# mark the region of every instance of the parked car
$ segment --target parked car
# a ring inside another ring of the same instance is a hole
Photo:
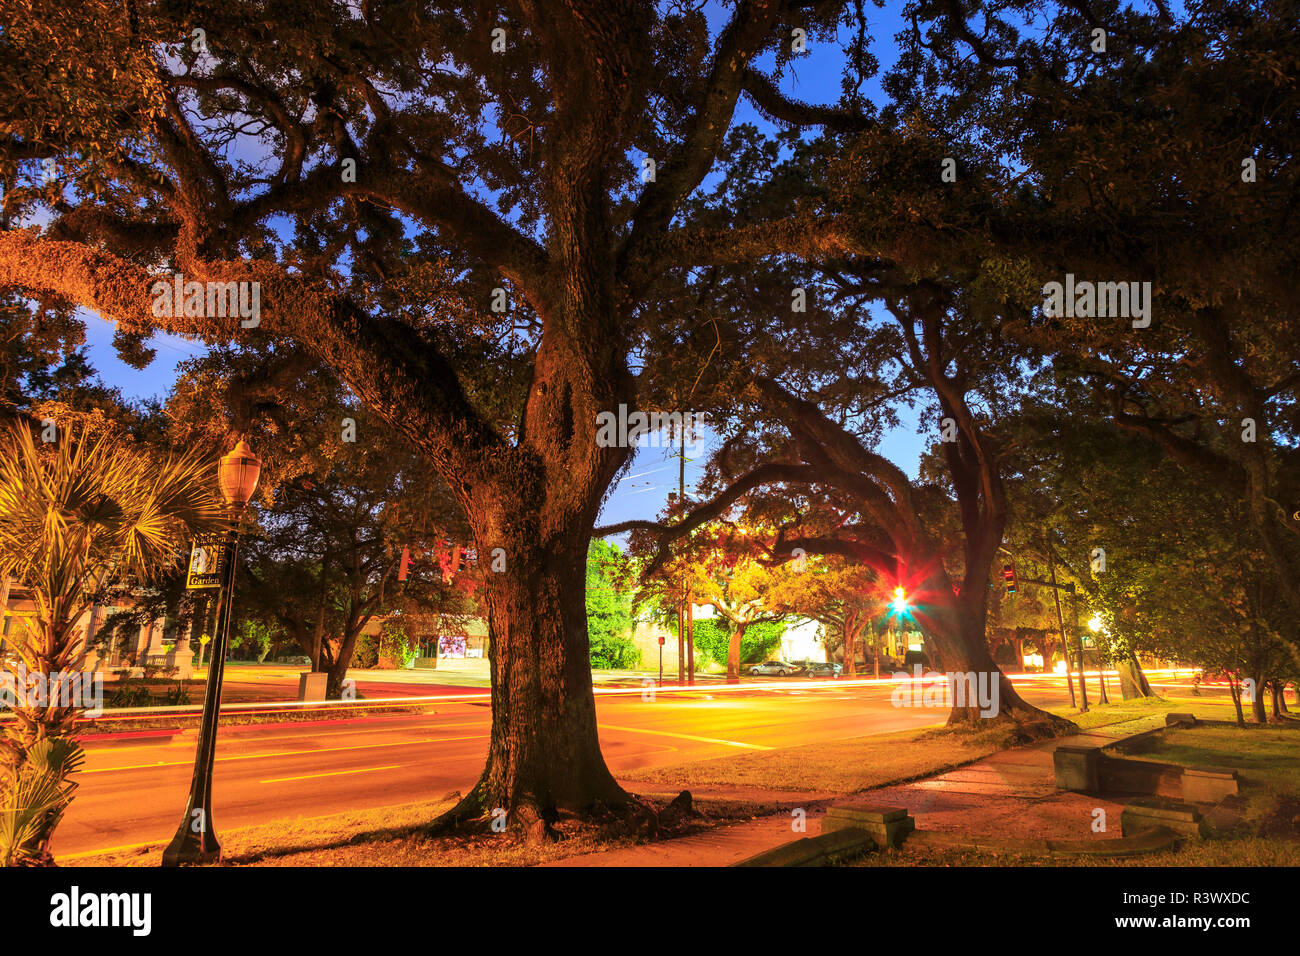
[[[803,662],[802,670],[805,675],[811,677],[838,677],[842,672],[843,668],[841,664],[833,662],[822,662],[809,661]]]
[[[801,668],[798,664],[775,660],[771,660],[750,667],[749,673],[754,676],[765,675],[774,675],[782,677],[799,672]]]

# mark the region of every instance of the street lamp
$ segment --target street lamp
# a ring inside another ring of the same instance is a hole
[[[1108,699],[1105,678],[1105,666],[1099,656],[1098,664],[1099,672],[1099,682],[1101,694],[1100,703],[1108,703]],[[1088,628],[1094,634],[1098,634],[1104,630],[1104,622],[1098,613],[1094,613],[1088,622]]]
[[[242,439],[232,451],[221,459],[218,468],[218,488],[231,512],[231,521],[218,565],[223,571],[222,595],[216,629],[209,656],[208,673],[200,732],[190,793],[185,813],[177,832],[163,854],[162,866],[219,861],[221,852],[212,821],[211,796],[216,730],[233,598],[239,528],[243,513],[256,488],[262,463]]]

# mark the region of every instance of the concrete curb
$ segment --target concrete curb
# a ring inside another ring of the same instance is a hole
[[[912,830],[901,838],[903,844],[952,849],[968,849],[993,853],[1016,853],[1030,856],[1052,858],[1086,857],[1121,858],[1151,854],[1172,848],[1184,837],[1165,826],[1142,830],[1139,834],[1106,840],[993,839],[943,831]],[[732,864],[738,867],[784,867],[833,865],[876,850],[880,845],[873,833],[859,829],[840,829],[815,837],[803,838]]]
[[[917,831],[909,813],[895,808],[871,807],[857,802],[839,807],[839,828],[816,837],[800,839],[738,862],[733,866],[823,866],[873,850],[883,843],[897,845],[909,842],[929,846],[964,848],[993,852],[1014,852],[1037,856],[1056,857],[1086,856],[1121,857],[1142,855],[1166,849],[1178,842],[1180,835],[1165,827],[1145,829],[1135,835],[1105,840],[987,839],[940,831]],[[1086,748],[1097,751],[1168,729],[1163,725],[1118,739],[1108,744]],[[870,819],[867,825],[880,830],[888,819],[896,831],[884,834],[858,828],[853,824]],[[831,820],[836,816],[837,808],[832,805],[826,819]],[[941,771],[925,775],[924,779],[943,775]],[[1059,741],[1053,749],[1061,749]]]
[[[824,866],[855,857],[875,850],[877,846],[875,839],[868,831],[856,829],[841,829],[815,837],[803,838],[730,865],[737,867],[771,867]]]
[[[269,705],[266,710],[221,711],[218,722],[219,727],[234,727],[270,724],[297,724],[326,723],[362,717],[416,715],[432,711],[438,704],[426,702],[412,705],[389,704],[371,705],[344,704],[318,708],[300,707],[291,709]],[[75,728],[76,735],[86,740],[98,740],[118,737],[127,733],[143,734],[153,731],[169,731],[177,734],[198,728],[202,715],[200,710],[168,714],[117,715],[86,719],[78,722]]]
[[[943,831],[915,831],[906,839],[919,845],[946,848],[960,848],[991,852],[1009,852],[1042,857],[1104,857],[1109,858],[1139,856],[1171,848],[1179,839],[1179,835],[1165,828],[1146,829],[1135,836],[1103,840],[1051,840],[1047,839],[1003,840],[967,836]]]

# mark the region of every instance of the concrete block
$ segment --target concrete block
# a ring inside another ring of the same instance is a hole
[[[742,867],[793,866],[821,866],[862,854],[875,848],[875,842],[869,834],[857,829],[845,829],[809,838],[803,838],[743,860],[732,865]]]
[[[896,807],[887,807],[858,803],[838,803],[828,809],[827,815],[830,816],[876,824],[883,824],[900,820],[909,816],[907,809]]]
[[[1101,753],[1098,747],[1058,746],[1053,753],[1056,785],[1058,789],[1080,792],[1095,792],[1099,790],[1099,772]]]
[[[900,845],[915,828],[914,821],[909,818],[884,824],[869,824],[837,818],[828,817],[823,820],[823,832],[828,833],[845,830],[858,830],[868,833],[877,845],[896,847]]]
[[[1099,766],[1099,792],[1140,796],[1155,796],[1174,801],[1182,799],[1182,772],[1184,768],[1178,765],[1154,761],[1113,757],[1103,754]]]
[[[877,845],[898,847],[915,828],[915,821],[911,819],[906,808],[883,807],[854,803],[833,805],[822,822],[822,832],[827,833],[850,829],[858,829],[869,833]]]
[[[1193,714],[1187,713],[1166,713],[1166,726],[1173,726],[1177,725],[1190,726],[1195,726],[1197,723],[1197,719]]]
[[[1218,803],[1227,797],[1238,793],[1238,778],[1235,770],[1216,768],[1184,768],[1182,775],[1182,799],[1188,803]]]
[[[1209,830],[1198,809],[1188,804],[1154,800],[1139,800],[1127,804],[1121,815],[1121,833],[1126,838],[1152,829],[1163,828],[1171,831],[1182,837],[1197,840],[1204,839]]]
[[[321,672],[307,672],[300,676],[298,700],[303,701],[322,701],[326,699],[328,679],[328,674]]]

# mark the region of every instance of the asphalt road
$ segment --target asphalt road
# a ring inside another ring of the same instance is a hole
[[[280,819],[312,817],[356,809],[373,809],[439,798],[453,790],[464,792],[474,784],[485,760],[490,723],[486,701],[438,703],[433,713],[221,728],[218,738],[214,785],[213,821],[218,832]],[[942,723],[946,710],[891,705],[893,685],[838,681],[805,682],[775,678],[732,687],[707,686],[690,691],[620,695],[597,692],[600,745],[614,775],[642,767],[882,733]],[[86,740],[86,763],[77,776],[78,792],[55,837],[53,851],[62,857],[167,840],[175,832],[186,801],[196,746],[196,731],[187,730],[170,739]],[[1049,677],[1016,682],[1024,696],[1037,705],[1068,703],[1063,682]]]

